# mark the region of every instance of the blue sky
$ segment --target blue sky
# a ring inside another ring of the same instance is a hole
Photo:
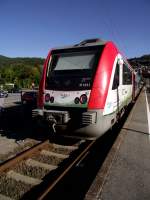
[[[54,47],[77,43],[84,39],[93,38],[100,38],[106,40],[112,40],[118,47],[128,58],[141,56],[145,54],[150,54],[150,0],[80,0],[24,0],[0,0],[0,55],[4,55],[10,57],[46,57],[49,50]]]

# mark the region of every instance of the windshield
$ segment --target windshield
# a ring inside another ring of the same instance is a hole
[[[92,69],[95,59],[95,52],[77,52],[73,53],[69,53],[57,54],[52,56],[52,61],[51,65],[53,70],[72,70],[81,69],[79,70],[86,69]]]
[[[89,47],[91,48],[82,48],[70,50],[69,49],[65,50],[60,50],[52,52],[51,59],[50,59],[47,72],[46,89],[59,90],[81,90],[90,89],[92,84],[92,78],[97,66],[99,56],[100,52],[100,48],[96,47],[96,48]]]

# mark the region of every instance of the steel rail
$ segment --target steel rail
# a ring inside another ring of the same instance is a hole
[[[68,163],[66,167],[61,171],[59,172],[62,172],[58,174],[55,180],[51,181],[52,182],[45,185],[47,186],[43,187],[43,190],[39,192],[37,199],[40,200],[44,199],[48,194],[56,185],[73,167],[84,159],[87,155],[90,149],[93,145],[95,143],[95,139],[94,141],[90,141],[90,143],[86,145],[89,145],[83,148],[85,149],[82,149],[82,152],[74,158],[72,156],[72,162],[70,159],[70,163]],[[14,157],[8,160],[1,164],[0,165],[0,173],[4,172],[4,173],[6,172],[13,167],[18,164],[22,161],[25,160],[33,155],[38,153],[40,151],[48,144],[49,144],[49,140],[44,140],[46,141],[41,142],[26,150],[20,153]],[[39,189],[40,187],[41,183],[40,185],[39,183]],[[32,190],[31,188],[31,192],[32,194]],[[44,180],[43,183],[44,185]]]
[[[39,195],[37,199],[39,200],[43,200],[50,192],[56,185],[69,171],[74,166],[87,155],[87,153],[93,145],[95,142],[95,140],[91,141],[90,143],[78,156],[63,172],[64,173],[62,173],[58,176],[56,180],[47,186],[47,188]]]
[[[20,153],[14,157],[6,161],[0,165],[0,173],[4,172],[8,170],[10,169],[8,168],[13,168],[11,167],[17,164],[21,161],[28,158],[30,156],[36,152],[41,150],[45,145],[49,143],[49,140],[44,140],[46,141],[41,142],[38,144],[37,144],[30,148]]]

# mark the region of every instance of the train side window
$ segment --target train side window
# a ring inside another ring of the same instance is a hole
[[[128,67],[127,64],[124,63],[123,66],[123,85],[128,85],[132,84],[132,73]]]
[[[114,76],[112,87],[112,90],[114,90],[118,88],[119,84],[119,64],[117,63]]]

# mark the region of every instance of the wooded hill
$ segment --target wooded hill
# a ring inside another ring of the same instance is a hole
[[[0,85],[4,85],[6,83],[13,83],[15,84],[17,88],[23,88],[21,87],[30,88],[32,83],[34,82],[35,83],[35,87],[39,85],[39,81],[41,74],[42,69],[44,61],[44,59],[42,58],[20,58],[22,57],[15,58],[11,58],[0,55]]]
[[[0,55],[0,67],[10,66],[15,65],[22,65],[20,64],[25,65],[29,65],[33,66],[37,64],[42,65],[43,65],[44,60],[43,58],[39,58],[33,57],[34,58],[30,57],[32,58],[26,57],[21,57],[11,58]]]
[[[128,59],[129,63],[133,66],[138,66],[136,67],[140,66],[139,67],[142,65],[143,66],[149,66],[150,68],[150,54],[148,55],[144,55],[140,57],[136,57],[134,58]]]

